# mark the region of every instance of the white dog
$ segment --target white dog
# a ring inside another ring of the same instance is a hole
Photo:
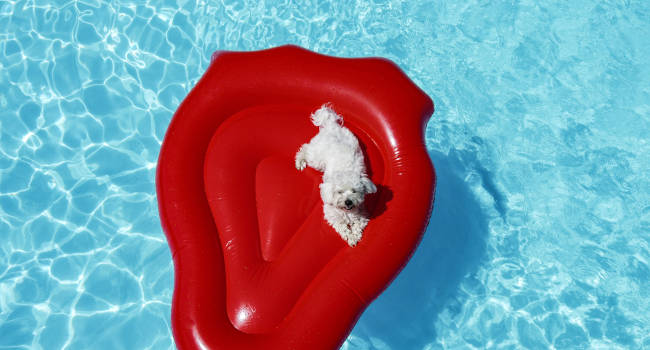
[[[312,114],[311,118],[314,125],[319,126],[319,132],[308,143],[304,144],[296,154],[295,163],[296,168],[302,171],[307,165],[323,173],[323,181],[320,185],[320,191],[323,202],[324,216],[326,220],[350,246],[354,246],[360,241],[363,231],[369,220],[362,204],[366,194],[377,192],[376,187],[367,176],[364,161],[364,156],[357,139],[350,130],[342,126],[343,119],[326,104]]]

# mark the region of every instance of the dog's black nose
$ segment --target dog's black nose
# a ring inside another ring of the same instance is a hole
[[[346,207],[351,208],[353,206],[353,202],[352,201],[348,199],[349,200],[345,200],[344,205],[345,203]]]

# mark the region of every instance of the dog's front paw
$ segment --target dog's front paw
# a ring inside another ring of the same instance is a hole
[[[365,227],[365,225],[360,224],[356,224],[351,227],[351,231],[352,235],[356,236],[361,237],[362,234]]]
[[[351,231],[349,227],[347,225],[339,223],[337,223],[333,225],[334,230],[342,237],[345,239],[345,237],[349,235]]]
[[[354,226],[349,226],[345,224],[341,224],[334,227],[337,232],[340,236],[349,246],[354,247],[361,239],[361,232],[363,231],[356,230]]]
[[[350,225],[350,232],[346,240],[350,246],[354,246],[361,240],[363,232],[368,223],[368,218],[360,217]]]
[[[368,224],[369,220],[368,218],[361,216],[359,216],[351,225],[351,227],[352,231],[357,233],[360,235]]]
[[[361,232],[356,232],[353,230],[351,230],[350,233],[345,239],[349,246],[352,247],[356,246],[361,239],[362,237]]]
[[[333,225],[332,225],[334,229],[339,235],[342,239],[350,244],[350,238],[352,234],[351,228],[347,225],[342,223],[337,223]]]

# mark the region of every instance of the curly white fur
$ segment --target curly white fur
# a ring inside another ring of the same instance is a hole
[[[319,132],[308,143],[304,144],[296,154],[295,163],[296,168],[302,171],[307,165],[323,173],[323,181],[320,185],[320,191],[323,202],[324,218],[350,246],[354,246],[360,241],[363,231],[369,220],[363,205],[365,194],[377,192],[376,187],[368,177],[366,173],[363,153],[356,138],[349,129],[342,126],[343,119],[326,104],[312,114],[311,118],[314,125],[319,126]]]

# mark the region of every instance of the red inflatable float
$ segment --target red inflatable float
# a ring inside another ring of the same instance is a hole
[[[157,191],[162,225],[168,239],[175,266],[175,288],[172,307],[172,327],[178,349],[334,349],[341,345],[363,310],[392,280],[409,259],[424,232],[432,207],[435,182],[434,170],[425,148],[423,130],[433,110],[433,102],[390,61],[375,58],[349,59],[322,56],[292,45],[256,52],[216,52],[206,72],[175,113],[162,145],[157,172]],[[318,188],[321,174],[310,169],[300,172],[295,169],[293,158],[300,145],[308,141],[317,131],[308,118],[311,113],[327,101],[344,118],[346,126],[356,134],[365,151],[369,174],[380,190],[366,199],[371,218],[357,247],[349,247],[324,220]]]

